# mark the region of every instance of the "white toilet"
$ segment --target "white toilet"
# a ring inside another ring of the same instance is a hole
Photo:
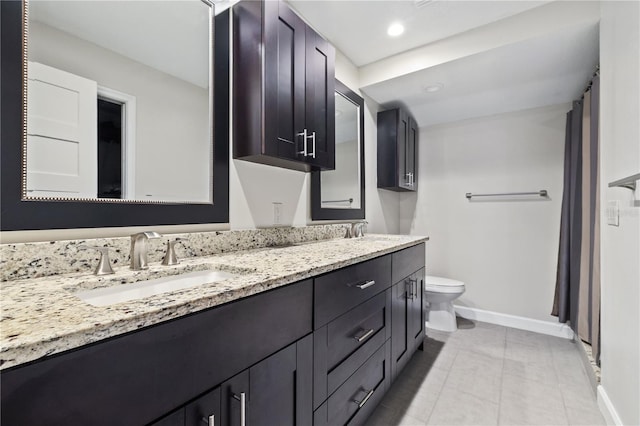
[[[460,281],[434,276],[425,276],[425,299],[428,304],[428,315],[427,328],[440,331],[452,332],[457,330],[456,316],[453,306],[453,301],[465,292],[465,284]]]

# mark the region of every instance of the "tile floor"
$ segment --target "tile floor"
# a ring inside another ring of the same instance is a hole
[[[459,319],[459,331],[452,333],[428,332],[424,352],[418,350],[368,421],[366,426],[425,425],[605,425],[584,367],[577,345],[568,340],[490,324]]]

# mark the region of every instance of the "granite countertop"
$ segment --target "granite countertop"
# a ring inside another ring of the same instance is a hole
[[[408,247],[429,240],[425,237],[396,235],[370,235],[356,239],[333,239],[284,247],[263,248],[218,255],[185,259],[175,266],[150,265],[149,270],[136,272],[120,267],[115,274],[102,277],[79,273],[3,282],[0,303],[1,308],[0,331],[1,340],[0,369],[4,369],[98,341],[262,292]],[[74,293],[81,290],[137,281],[204,269],[217,269],[235,273],[235,277],[227,280],[104,307],[95,307],[79,299]]]

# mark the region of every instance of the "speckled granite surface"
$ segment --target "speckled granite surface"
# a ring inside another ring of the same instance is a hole
[[[369,235],[359,239],[337,238],[279,248],[260,248],[185,259],[177,266],[161,266],[155,260],[148,271],[134,272],[125,267],[116,268],[116,274],[104,277],[96,277],[90,274],[91,267],[85,272],[2,282],[0,333],[2,345],[0,353],[0,370],[43,357],[218,305],[321,274],[426,241],[426,237],[387,235]],[[88,288],[101,287],[201,269],[220,269],[238,273],[236,277],[213,284],[206,284],[187,289],[105,307],[94,307],[75,297],[74,292]]]
[[[91,273],[98,263],[99,255],[96,250],[81,250],[77,248],[82,245],[109,247],[109,255],[114,268],[129,265],[130,237],[123,238],[108,238],[85,240],[73,240],[38,243],[6,244],[0,245],[0,279],[4,281],[18,279],[33,278],[77,272]],[[166,250],[166,241],[180,237],[188,240],[176,245],[176,252],[179,258],[190,258],[264,247],[268,247],[308,241],[316,241],[344,236],[346,224],[333,224],[302,227],[286,227],[251,230],[174,234],[148,241],[149,250],[148,255],[150,262],[160,262]]]

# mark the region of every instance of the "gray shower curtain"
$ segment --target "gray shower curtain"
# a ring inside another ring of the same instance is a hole
[[[562,205],[558,262],[555,294],[552,315],[558,316],[560,322],[569,322],[575,333],[584,341],[591,344],[594,357],[599,363],[600,341],[600,237],[599,166],[599,77],[596,75],[582,100],[573,102],[573,108],[567,114],[564,168],[564,187]]]

